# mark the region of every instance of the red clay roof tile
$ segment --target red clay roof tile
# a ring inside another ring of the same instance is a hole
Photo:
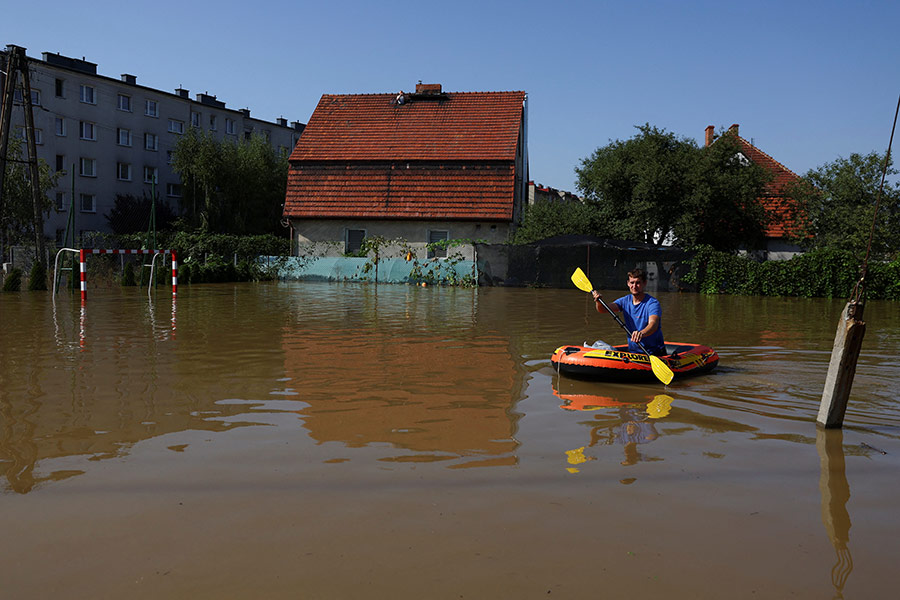
[[[290,158],[290,166],[284,216],[298,218],[367,218],[512,220],[516,161],[523,121],[525,92],[465,92],[426,97],[411,94],[402,105],[396,102],[397,94],[323,95]]]

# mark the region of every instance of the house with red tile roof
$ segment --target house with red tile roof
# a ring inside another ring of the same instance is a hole
[[[319,243],[331,244],[330,256],[356,251],[365,237],[403,238],[419,253],[426,243],[447,239],[472,239],[496,243],[506,241],[519,221],[527,198],[528,170],[527,139],[527,99],[524,91],[494,92],[444,92],[440,84],[418,84],[414,93],[323,95],[289,158],[290,166],[283,216],[290,221],[294,248]]]
[[[788,187],[801,179],[798,175],[739,135],[739,124],[732,124],[725,134],[734,136],[741,148],[740,153],[742,157],[762,167],[771,174],[771,179],[766,185],[761,200],[771,218],[765,234],[766,242],[766,258],[770,260],[788,259],[802,251],[800,248],[789,239],[793,223],[785,193]],[[705,128],[705,146],[712,144],[715,139],[714,126],[710,125]]]

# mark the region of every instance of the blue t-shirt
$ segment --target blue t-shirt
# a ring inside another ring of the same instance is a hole
[[[651,315],[657,315],[661,320],[661,309],[658,300],[650,295],[645,293],[643,300],[637,305],[633,304],[632,296],[628,295],[615,300],[615,304],[622,310],[623,321],[630,332],[643,329],[647,326]],[[664,337],[660,325],[654,333],[643,338],[641,343],[652,355],[665,348]],[[629,336],[628,343],[629,351],[643,353],[638,345],[631,341]]]

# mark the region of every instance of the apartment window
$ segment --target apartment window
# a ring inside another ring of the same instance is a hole
[[[41,90],[32,88],[31,92],[32,104],[34,106],[41,106]]]
[[[252,130],[245,130],[244,134],[244,138],[246,141],[250,141],[252,138]]]
[[[66,120],[62,117],[55,117],[55,132],[57,136],[64,137],[67,135],[66,126]]]
[[[168,131],[172,133],[180,134],[184,134],[184,122],[179,120],[169,119],[168,124]]]
[[[42,130],[38,129],[34,129],[35,143],[37,145],[42,145]],[[27,140],[27,132],[26,127],[22,126],[18,128],[18,137],[24,141]]]
[[[118,145],[130,147],[132,146],[132,135],[130,129],[118,128],[117,131],[117,141]]]
[[[123,94],[118,94],[117,99],[117,108],[123,111],[132,112],[132,101],[131,96]]]
[[[80,208],[81,212],[87,212],[92,213],[96,212],[95,195],[82,193],[80,196]]]
[[[157,168],[152,166],[144,166],[144,183],[157,183]]]
[[[449,231],[443,230],[430,230],[428,233],[428,243],[432,244],[443,241],[447,241],[449,238]],[[447,248],[436,248],[438,249],[429,250],[427,254],[427,258],[447,258]]]
[[[57,212],[62,212],[66,210],[65,201],[65,192],[56,192],[55,203],[55,208]]]
[[[225,134],[235,135],[235,121],[226,117],[225,122]]]
[[[182,194],[181,191],[181,184],[170,183],[166,185],[167,196],[170,197],[180,198]]]
[[[201,119],[201,114],[197,112],[192,112],[191,115],[191,126],[194,127],[198,128],[200,127]]]
[[[86,177],[96,177],[96,159],[80,157],[80,164],[79,175]]]
[[[132,181],[132,169],[131,164],[125,163],[117,163],[117,179],[123,181]]]
[[[145,115],[152,117],[158,117],[158,104],[156,101],[147,99],[149,100],[145,100]]]
[[[217,131],[217,119],[216,115],[210,115],[209,120],[209,129],[213,131]]]
[[[158,149],[158,136],[154,134],[150,133],[144,133],[144,147],[146,150],[157,151]]]
[[[92,122],[80,121],[79,124],[79,134],[81,139],[86,140],[96,141],[96,137],[95,126]]]
[[[80,101],[83,103],[96,104],[95,97],[95,90],[92,86],[82,85],[80,87]]]
[[[63,171],[65,168],[65,159],[64,155],[59,155],[57,154],[55,158],[56,166],[56,171]]]
[[[64,80],[57,78],[55,81],[55,96],[59,98],[65,98]]]
[[[345,232],[345,254],[353,253],[357,252],[361,249],[362,243],[366,235],[366,230],[360,229],[347,229]]]
[[[169,165],[173,164],[173,162],[174,152],[170,150],[166,152],[167,159],[166,163]]]

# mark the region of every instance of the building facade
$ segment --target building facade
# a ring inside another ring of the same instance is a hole
[[[200,92],[191,98],[187,89],[180,88],[170,92],[139,85],[135,75],[124,74],[118,79],[97,74],[96,63],[44,51],[41,59],[27,57],[38,156],[60,174],[57,187],[48,193],[55,207],[44,221],[44,235],[60,243],[67,227],[69,212],[73,207],[76,239],[89,232],[110,230],[105,216],[113,207],[117,195],[148,196],[155,190],[160,202],[167,202],[177,213],[181,192],[181,179],[171,168],[172,155],[180,136],[193,127],[212,134],[216,139],[238,141],[259,134],[287,157],[298,140],[304,125],[297,121],[288,124],[286,119],[269,122],[251,117],[249,109],[233,110],[215,96]],[[21,90],[17,90],[12,114],[10,134],[25,137],[25,118]],[[7,65],[8,48],[0,52],[0,64]]]
[[[284,217],[290,220],[294,247],[301,256],[311,247],[323,246],[325,255],[332,256],[356,252],[366,237],[402,238],[423,258],[441,257],[441,252],[425,251],[426,245],[452,240],[480,240],[490,243],[506,242],[522,216],[528,193],[527,100],[525,92],[445,92],[440,84],[417,84],[415,92],[348,95],[323,95],[290,159]],[[468,260],[474,256],[471,245],[461,253]]]

